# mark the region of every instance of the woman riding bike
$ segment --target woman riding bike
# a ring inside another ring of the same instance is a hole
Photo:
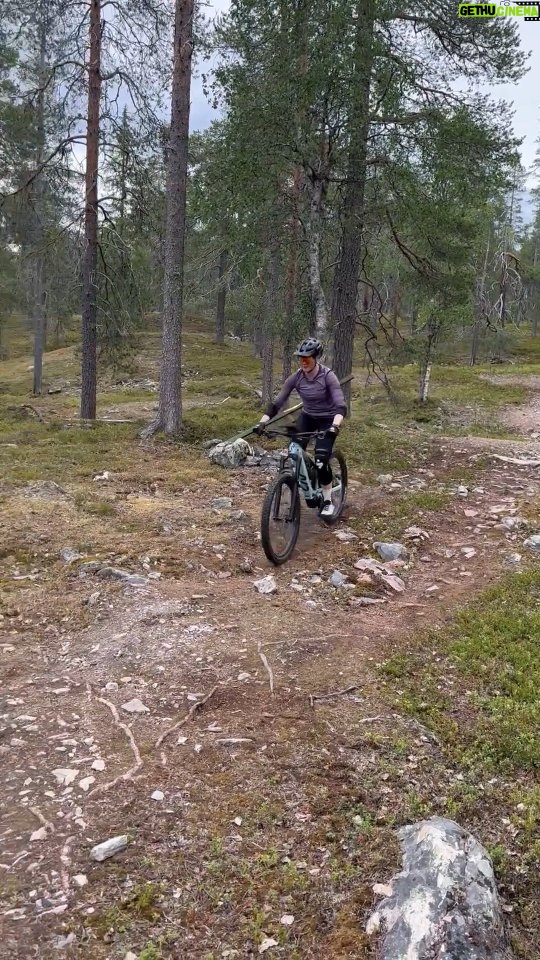
[[[311,337],[304,340],[294,353],[299,359],[299,369],[286,379],[278,396],[269,406],[255,430],[259,435],[263,434],[265,426],[281,409],[294,389],[297,392],[304,407],[296,423],[296,431],[300,434],[319,433],[324,435],[316,438],[315,453],[315,461],[324,501],[320,516],[331,517],[334,512],[331,496],[332,492],[332,472],[329,464],[335,440],[347,411],[344,395],[338,379],[332,370],[317,361],[323,352],[323,345],[319,340]],[[303,448],[307,447],[310,438],[300,437],[298,441]]]

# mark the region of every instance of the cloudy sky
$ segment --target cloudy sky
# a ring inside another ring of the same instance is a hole
[[[506,84],[491,88],[490,92],[497,98],[502,98],[512,104],[515,115],[513,119],[514,131],[518,137],[525,138],[522,148],[522,157],[525,168],[530,171],[534,159],[536,147],[535,141],[540,135],[540,22],[526,22],[518,19],[522,49],[531,52],[528,75],[517,84]],[[192,91],[191,129],[196,130],[205,128],[215,115],[203,94],[201,79],[198,75],[194,80]],[[227,9],[229,5],[229,0],[214,0],[205,6],[209,16]]]

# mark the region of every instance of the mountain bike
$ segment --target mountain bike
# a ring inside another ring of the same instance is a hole
[[[269,486],[263,503],[261,517],[261,540],[266,557],[276,566],[285,563],[291,556],[299,535],[301,515],[301,497],[305,502],[307,507],[321,512],[323,505],[323,494],[318,478],[318,472],[313,458],[300,444],[297,440],[322,437],[324,432],[297,433],[293,426],[283,430],[269,429],[264,431],[264,436],[271,438],[284,436],[289,438],[287,455],[281,455],[278,475]],[[332,502],[335,510],[331,517],[320,517],[326,525],[332,525],[339,519],[345,506],[347,490],[347,466],[342,453],[335,448],[329,462],[332,472]]]

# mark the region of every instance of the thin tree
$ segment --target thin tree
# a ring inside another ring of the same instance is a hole
[[[165,229],[161,373],[158,418],[144,431],[143,436],[149,436],[161,430],[168,436],[178,436],[182,422],[181,371],[184,258],[186,220],[186,195],[188,164],[188,146],[193,35],[194,0],[176,0],[175,15],[171,120],[167,154],[166,202],[166,224]]]

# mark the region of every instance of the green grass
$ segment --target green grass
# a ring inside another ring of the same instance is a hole
[[[419,649],[395,655],[381,667],[385,675],[399,681],[401,705],[430,723],[445,741],[450,752],[468,767],[500,768],[540,773],[540,697],[540,572],[536,570],[508,577],[470,606],[459,613],[452,624],[441,633],[431,631]],[[467,723],[459,724],[460,713],[467,717]]]

